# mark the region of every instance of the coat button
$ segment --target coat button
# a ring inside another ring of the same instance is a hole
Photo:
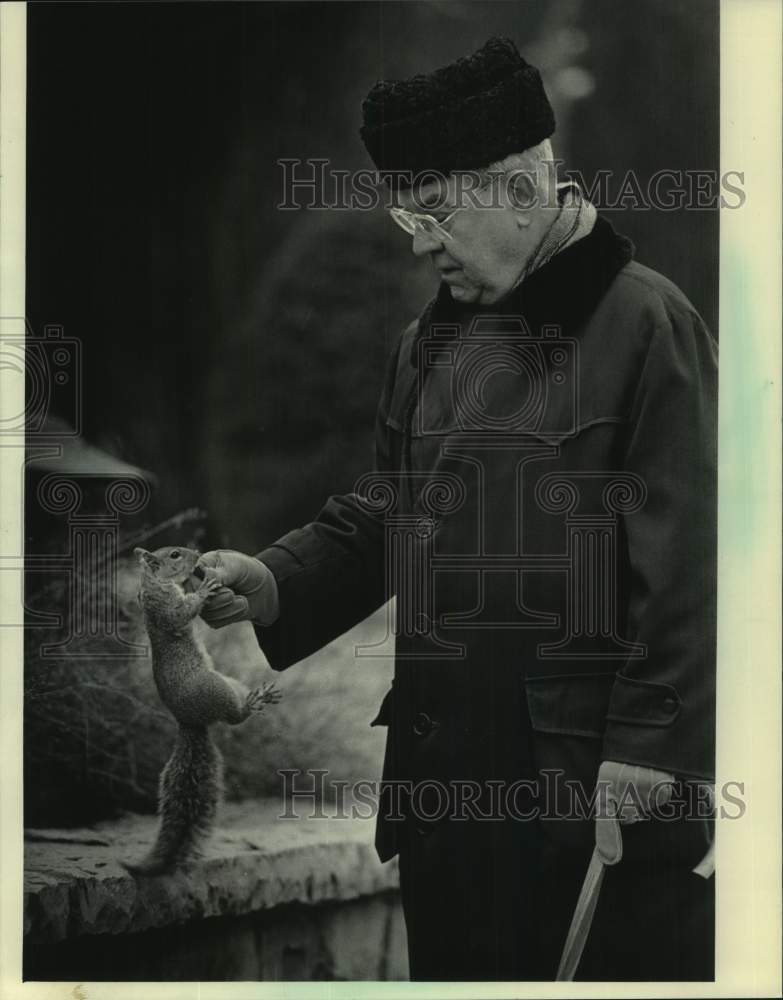
[[[666,697],[663,702],[663,710],[668,714],[673,714],[677,709],[678,705],[677,700],[671,697]]]
[[[416,715],[413,725],[414,733],[419,736],[425,736],[430,733],[434,725],[432,720],[427,713],[421,712]]]

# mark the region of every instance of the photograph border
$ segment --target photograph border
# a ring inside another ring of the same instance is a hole
[[[716,821],[716,978],[714,983],[503,983],[247,982],[86,983],[21,982],[23,825],[22,820],[22,629],[0,627],[2,767],[0,771],[0,877],[2,888],[0,959],[0,993],[5,1000],[21,997],[136,1000],[284,997],[380,998],[403,997],[773,997],[781,994],[781,661],[780,651],[781,431],[781,45],[783,5],[777,0],[721,0],[721,170],[742,169],[746,201],[740,210],[720,213],[719,588],[717,727],[717,781],[742,780],[747,810],[739,822]],[[17,2],[0,5],[0,317],[23,324],[25,312],[25,170],[26,4]],[[2,440],[2,535],[0,606],[21,621],[20,575],[13,562],[22,545],[24,443]],[[3,406],[24,408],[24,399],[7,398]]]

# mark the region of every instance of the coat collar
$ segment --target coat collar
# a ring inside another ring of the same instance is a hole
[[[448,285],[442,282],[436,296],[422,313],[411,350],[410,363],[417,368],[419,339],[433,322],[467,325],[477,316],[523,316],[534,333],[544,325],[557,325],[565,333],[573,335],[592,313],[620,270],[634,257],[634,247],[630,240],[616,232],[610,223],[599,215],[591,232],[556,255],[526,278],[502,300],[488,307],[463,306],[452,299]]]

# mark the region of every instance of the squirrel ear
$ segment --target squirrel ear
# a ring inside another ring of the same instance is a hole
[[[139,558],[141,562],[151,568],[156,568],[160,566],[160,559],[154,554],[142,548],[137,548],[133,551]]]

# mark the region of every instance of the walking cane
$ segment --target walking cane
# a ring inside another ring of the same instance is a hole
[[[607,866],[597,846],[596,845],[590,860],[565,943],[556,976],[556,981],[572,981],[582,956],[592,923],[596,908],[605,872]]]
[[[556,981],[573,981],[577,969],[591,928],[606,868],[610,864],[617,863],[621,858],[621,849],[612,861],[606,861],[596,845],[593,851],[572,919],[556,976]],[[713,875],[715,868],[715,850],[713,841],[701,862],[693,868],[693,872],[703,878],[708,879]]]

